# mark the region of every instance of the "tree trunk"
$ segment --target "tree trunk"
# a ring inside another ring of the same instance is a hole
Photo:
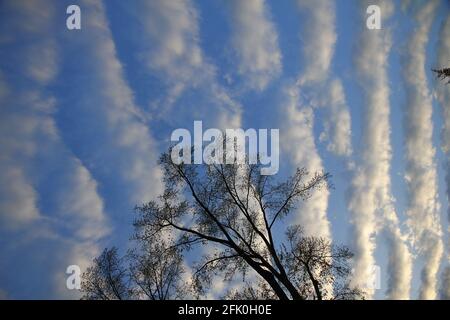
[[[312,281],[313,286],[316,293],[317,297],[318,300],[322,300],[322,294],[319,287],[319,283],[315,278],[310,270],[309,266],[306,263],[306,269],[311,281]]]

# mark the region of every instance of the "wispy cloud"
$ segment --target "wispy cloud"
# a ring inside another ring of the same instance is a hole
[[[265,89],[271,80],[279,75],[281,71],[281,64],[282,56],[278,44],[278,35],[269,13],[265,0],[256,0],[244,1],[234,0],[230,3],[232,38],[232,45],[238,61],[237,73],[246,80],[244,85],[252,89],[261,90]]]
[[[432,100],[428,87],[425,69],[426,63],[426,45],[428,41],[431,27],[439,1],[427,1],[418,7],[416,12],[414,12],[416,28],[408,40],[405,58],[404,78],[407,97],[405,113],[406,155],[406,173],[405,178],[408,186],[409,200],[407,213],[408,217],[408,225],[411,229],[411,236],[413,242],[425,260],[425,265],[422,271],[422,284],[420,290],[420,299],[434,299],[436,295],[436,279],[443,250],[442,235],[439,216],[440,204],[438,200],[437,179],[437,173],[435,161],[435,149],[433,145]]]
[[[348,156],[352,153],[351,138],[350,115],[346,101],[344,89],[339,78],[330,78],[331,66],[337,37],[335,27],[335,5],[333,1],[324,0],[311,2],[299,0],[297,4],[306,18],[301,36],[305,70],[297,79],[295,85],[288,85],[283,89],[281,105],[285,123],[282,133],[282,141],[289,141],[289,144],[282,145],[284,152],[290,155],[291,161],[295,166],[304,166],[312,172],[324,170],[323,162],[318,152],[314,134],[314,107],[327,107],[324,119],[324,131],[320,137],[320,141],[327,141],[327,149],[338,156]],[[299,210],[298,223],[302,224],[308,234],[331,237],[330,226],[327,215],[329,190],[322,190],[313,194],[310,200],[304,203]],[[290,147],[295,144],[295,148]]]
[[[283,88],[282,94],[282,99],[279,103],[279,108],[283,115],[282,120],[284,128],[281,132],[281,145],[282,151],[290,156],[291,162],[294,166],[305,167],[311,174],[322,171],[324,169],[322,160],[317,150],[313,131],[314,115],[313,108],[305,104],[302,100],[299,93],[299,88],[294,84]],[[322,236],[331,239],[330,224],[327,217],[327,213],[329,190],[325,189],[313,193],[309,199],[300,206],[294,222],[301,224],[308,235]]]
[[[335,4],[331,1],[298,1],[298,5],[307,19],[304,23],[300,36],[303,42],[302,46],[305,70],[298,77],[295,85],[289,85],[283,89],[283,99],[281,103],[281,109],[284,113],[287,125],[282,132],[282,141],[289,141],[289,144],[281,144],[285,152],[290,155],[292,163],[297,166],[305,166],[310,172],[323,171],[324,165],[321,157],[318,152],[314,134],[314,107],[327,107],[324,129],[320,139],[328,142],[328,150],[339,156],[351,155],[351,138],[350,117],[342,84],[339,78],[330,79],[331,65],[336,43],[335,18]],[[329,190],[322,190],[313,194],[311,198],[300,207],[297,222],[304,226],[307,233],[331,238],[330,224],[327,215]]]
[[[306,0],[297,0],[300,7],[308,13],[305,15],[306,19],[304,22],[305,28],[301,35],[304,44],[303,49],[304,58],[307,62],[304,71],[299,78],[299,83],[314,83],[326,80],[330,71],[330,66],[334,53],[337,36],[335,30],[335,6],[333,1],[327,0],[310,1]]]
[[[97,191],[97,184],[83,164],[67,149],[59,133],[54,114],[58,106],[58,100],[46,90],[55,81],[58,70],[57,42],[49,34],[54,18],[47,10],[49,3],[45,1],[28,2],[24,1],[10,1],[2,4],[9,17],[29,19],[41,29],[30,29],[28,24],[13,25],[3,31],[16,37],[2,36],[8,57],[18,60],[11,78],[5,76],[1,85],[6,87],[1,93],[2,104],[0,120],[1,136],[0,179],[2,183],[0,205],[4,231],[19,232],[22,238],[29,238],[38,243],[44,239],[54,241],[59,248],[47,262],[51,277],[64,273],[67,264],[77,264],[79,256],[65,255],[63,260],[57,253],[80,250],[80,246],[89,249],[89,254],[84,250],[83,260],[91,260],[98,252],[98,241],[108,234],[109,228],[102,200]],[[40,211],[40,204],[42,202],[54,201],[55,205]],[[22,40],[34,35],[40,40],[28,42]],[[23,80],[17,81],[14,75],[20,75]],[[19,245],[12,242],[7,247]],[[52,183],[43,185],[50,178]],[[65,280],[58,284],[65,287]],[[65,234],[59,227],[64,225]],[[48,197],[48,192],[57,197]],[[57,183],[58,189],[52,189]]]
[[[281,144],[283,152],[289,155],[293,165],[305,167],[311,173],[325,171],[322,159],[318,152],[314,134],[314,107],[318,103],[311,101],[318,96],[318,91],[312,90],[315,85],[322,87],[327,86],[326,82],[328,77],[336,39],[335,26],[334,4],[329,1],[319,1],[314,4],[304,1],[297,1],[298,5],[308,19],[303,23],[304,27],[299,35],[303,41],[302,47],[304,60],[305,70],[296,80],[294,84],[289,84],[282,89],[282,99],[280,103],[280,109],[283,115],[283,129],[281,133],[282,141],[290,142]],[[295,222],[303,226],[308,235],[313,235],[331,238],[330,223],[327,216],[329,190],[322,190],[313,194],[309,200],[301,204]],[[322,139],[328,138],[334,128],[333,122],[328,122]],[[331,99],[331,91],[326,91],[330,93],[326,100],[321,99],[319,105],[328,104]]]
[[[384,26],[382,30],[375,30],[363,29],[359,37],[358,51],[355,57],[355,64],[364,95],[365,112],[363,122],[362,143],[350,188],[349,207],[354,227],[355,245],[355,265],[353,283],[366,289],[369,299],[374,294],[374,288],[367,288],[367,281],[371,281],[375,262],[374,257],[374,251],[376,247],[375,235],[379,227],[385,227],[390,252],[389,263],[388,297],[395,299],[405,299],[409,298],[411,274],[411,256],[399,229],[399,222],[394,207],[394,201],[391,190],[390,163],[392,158],[390,136],[391,129],[389,119],[390,115],[389,88],[387,69],[388,65],[388,59],[391,46],[391,32]],[[375,4],[380,6],[383,20],[387,20],[393,13],[395,5],[389,1],[379,1]],[[367,1],[360,4],[363,20],[365,17],[365,10],[370,3]],[[376,221],[382,221],[382,225],[378,226]]]
[[[306,19],[304,22],[305,27],[301,34],[301,39],[304,44],[302,48],[304,63],[304,71],[298,76],[298,84],[303,87],[302,94],[308,96],[312,105],[319,107],[323,107],[327,109],[324,116],[323,123],[324,130],[319,137],[320,141],[327,142],[327,150],[338,156],[350,156],[352,152],[351,141],[351,119],[342,82],[340,78],[336,76],[332,77],[332,60],[334,55],[337,36],[335,24],[336,22],[336,9],[335,2],[331,0],[310,1],[298,0],[298,4]]]
[[[190,1],[179,0],[171,1],[158,0],[140,2],[141,10],[136,18],[142,23],[144,32],[142,36],[143,41],[152,44],[143,48],[150,72],[158,74],[161,80],[170,86],[166,96],[158,107],[163,110],[165,120],[174,122],[180,125],[180,119],[186,124],[186,119],[201,119],[209,125],[225,128],[241,127],[241,107],[216,80],[216,67],[206,58],[200,45],[198,22],[198,11]],[[183,105],[183,108],[174,109],[173,106],[188,88],[192,94],[197,92],[198,96],[195,105]],[[172,117],[175,112],[179,117]]]
[[[326,85],[324,99],[321,103],[327,109],[323,124],[324,129],[319,138],[322,141],[327,142],[327,150],[338,156],[344,156],[348,157],[352,154],[351,135],[351,119],[342,82],[339,78],[335,78],[328,83]]]
[[[441,136],[442,142],[442,149],[446,156],[446,163],[444,163],[446,171],[446,189],[448,202],[450,202],[450,87],[442,83],[438,84],[437,95],[439,101],[442,109],[443,121],[443,128]],[[437,55],[437,67],[448,67],[450,54],[450,15],[448,15],[442,23],[440,30]],[[444,271],[443,270],[442,281],[440,291],[441,298],[446,299],[450,299],[450,252],[449,254],[450,246],[450,242],[447,245],[447,265]],[[447,210],[447,219],[450,224],[450,206]]]
[[[159,153],[147,124],[147,119],[134,101],[134,94],[125,79],[123,66],[117,56],[116,49],[107,20],[103,3],[96,0],[84,0],[83,5],[83,26],[90,32],[79,38],[68,36],[77,49],[84,52],[83,59],[78,66],[81,74],[89,74],[88,78],[82,78],[81,83],[73,83],[72,94],[76,95],[71,115],[81,120],[74,123],[74,131],[81,135],[86,134],[86,138],[91,139],[87,145],[86,158],[103,162],[105,169],[115,173],[114,178],[120,180],[125,191],[124,195],[130,203],[136,204],[146,201],[159,194],[162,189],[161,172],[157,165]],[[86,128],[85,123],[89,120],[95,122],[95,126]],[[80,80],[75,77],[73,81]]]

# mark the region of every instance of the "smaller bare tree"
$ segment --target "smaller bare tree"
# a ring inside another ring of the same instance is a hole
[[[285,265],[292,280],[303,296],[321,300],[326,296],[331,297],[331,299],[364,299],[363,292],[356,288],[351,288],[348,282],[348,277],[351,273],[351,268],[350,261],[354,254],[345,246],[341,246],[333,245],[330,240],[320,237],[305,236],[301,227],[297,225],[288,227],[286,234],[287,244],[282,244],[281,253],[281,259]]]
[[[128,255],[130,262],[130,272],[134,285],[135,283],[134,294],[135,298],[139,299],[143,298],[153,300],[169,300],[185,298],[188,292],[188,288],[183,279],[185,273],[185,269],[183,263],[183,257],[179,249],[166,243],[168,241],[162,238],[149,241],[141,236],[138,240],[139,244],[139,249],[134,249],[130,251]]]
[[[119,258],[117,248],[105,249],[101,255],[95,259],[93,265],[84,273],[81,288],[84,294],[82,299],[91,300],[115,300],[138,299],[163,300],[180,299],[186,297],[188,287],[183,280],[184,273],[183,260],[181,253],[176,247],[168,246],[165,240],[154,241],[150,242],[142,236],[136,248],[129,251],[123,258]]]
[[[83,279],[81,284],[82,292],[84,292],[82,299],[91,300],[117,300],[130,299],[132,296],[132,291],[130,288],[128,268],[124,264],[124,259],[118,257],[117,248],[113,247],[113,248],[104,250],[100,256],[95,259],[93,264],[83,275]]]
[[[432,71],[436,73],[438,79],[442,80],[446,80],[444,79],[448,78],[448,80],[447,84],[450,84],[450,68],[442,68],[440,69],[432,69]]]

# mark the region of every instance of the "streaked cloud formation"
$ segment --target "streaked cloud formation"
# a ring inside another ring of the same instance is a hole
[[[296,85],[285,86],[281,92],[282,97],[278,107],[281,113],[280,120],[284,125],[284,129],[281,133],[281,147],[283,152],[289,155],[291,163],[296,164],[300,164],[309,170],[311,176],[317,171],[323,171],[323,163],[317,149],[313,131],[314,117],[314,113],[313,108],[303,103],[299,94],[300,90]],[[319,235],[327,238],[331,238],[330,225],[327,214],[329,191],[325,189],[320,192],[314,192],[309,200],[301,204],[295,217],[295,223],[301,224],[305,229],[306,235]],[[297,146],[293,149],[291,145]]]
[[[415,8],[414,16],[417,26],[408,41],[407,48],[405,55],[404,77],[406,88],[407,98],[405,114],[406,146],[406,173],[405,178],[407,182],[409,195],[408,222],[411,232],[412,241],[425,260],[425,265],[422,271],[422,281],[420,292],[420,299],[435,299],[437,292],[436,282],[441,258],[443,252],[442,233],[440,223],[440,203],[438,199],[437,180],[437,171],[435,161],[435,149],[433,145],[432,99],[429,89],[425,70],[426,48],[432,23],[439,1],[428,1]]]
[[[2,136],[1,140],[2,154],[0,162],[2,187],[0,206],[2,229],[12,225],[22,239],[22,243],[11,242],[4,250],[15,248],[25,250],[33,241],[46,239],[61,244],[57,250],[49,253],[45,265],[48,270],[53,270],[55,291],[60,292],[60,297],[74,297],[66,290],[61,290],[66,282],[56,281],[60,274],[59,270],[65,270],[66,266],[75,262],[86,267],[94,255],[99,253],[98,242],[110,232],[102,199],[98,192],[97,183],[78,158],[67,149],[60,135],[54,116],[58,107],[58,101],[47,89],[55,80],[58,70],[58,49],[53,38],[48,36],[54,16],[54,11],[41,12],[43,8],[50,4],[46,1],[12,1],[1,4],[11,13],[10,19],[21,17],[30,20],[36,29],[30,29],[19,24],[2,30],[18,34],[22,37],[37,36],[39,40],[23,48],[20,52],[7,51],[8,57],[12,60],[16,59],[15,72],[20,75],[20,80],[6,77],[8,86],[2,92],[1,124]],[[52,188],[52,199],[42,192],[39,186],[45,183]],[[9,39],[3,36],[5,46],[12,49],[20,39]],[[41,210],[41,205],[49,202],[53,205]],[[67,230],[64,235],[59,231],[62,226]],[[15,234],[12,239],[17,239]]]
[[[450,87],[446,85],[442,85],[437,87],[437,96],[442,108],[443,122],[444,126],[441,133],[442,141],[442,149],[446,157],[444,164],[446,172],[446,187],[447,201],[450,202]],[[448,63],[448,58],[450,55],[450,15],[447,15],[440,28],[437,56],[437,67],[446,66]],[[446,254],[445,252],[446,265],[442,275],[442,282],[440,290],[441,299],[450,299],[450,241],[446,245]],[[447,210],[447,222],[450,223],[450,206]],[[450,231],[450,227],[448,226],[447,235]]]
[[[280,74],[282,56],[278,44],[278,36],[274,25],[270,18],[266,1],[262,0],[254,0],[246,1],[232,0],[230,4],[231,10],[232,45],[238,60],[237,72],[246,80],[244,86],[254,89],[261,90],[265,89],[269,82]]]
[[[392,154],[391,140],[389,88],[387,68],[389,56],[392,44],[390,28],[374,31],[364,28],[359,37],[360,46],[355,58],[355,65],[359,76],[358,80],[364,92],[364,112],[362,145],[358,155],[358,159],[350,189],[349,206],[354,226],[355,246],[355,259],[354,284],[363,287],[367,287],[367,282],[373,281],[375,262],[374,254],[376,246],[375,238],[377,231],[381,228],[385,229],[389,247],[389,270],[388,297],[394,299],[409,299],[410,284],[412,268],[411,263],[411,257],[399,227],[399,223],[395,210],[391,187],[390,171]],[[394,12],[393,2],[387,1],[379,1],[383,19],[383,24]],[[365,12],[365,8],[371,3],[365,2],[360,4],[361,12]],[[370,287],[366,289],[370,298],[374,292],[374,288]],[[382,225],[378,225],[377,221],[382,221]]]
[[[304,22],[306,26],[299,35],[303,43],[302,48],[306,69],[298,78],[295,84],[287,85],[282,91],[282,98],[280,105],[282,116],[282,122],[288,126],[281,133],[286,153],[290,155],[292,164],[299,164],[309,169],[311,174],[324,170],[323,161],[317,150],[314,132],[314,106],[331,103],[331,118],[326,119],[325,131],[322,137],[326,141],[331,134],[338,139],[347,137],[335,136],[337,126],[335,122],[340,116],[339,107],[344,106],[345,98],[342,91],[339,92],[340,81],[336,80],[331,84],[329,98],[318,104],[311,101],[320,94],[313,88],[316,86],[323,90],[323,87],[328,86],[327,81],[336,38],[334,22],[335,18],[334,9],[334,3],[327,1],[319,1],[314,4],[308,1],[298,1],[299,8],[308,19]],[[329,191],[325,190],[311,194],[311,199],[300,206],[296,223],[300,224],[305,228],[305,232],[310,235],[319,235],[327,238],[331,238],[330,224],[327,215]],[[350,140],[346,142],[330,143],[328,149],[342,153],[349,152],[340,149],[342,144],[348,144]],[[349,130],[350,120],[344,116],[344,131]],[[340,95],[340,100],[330,101]],[[297,148],[291,149],[290,144],[294,144]]]
[[[304,0],[297,0],[299,7],[306,11],[304,25],[308,27],[302,30],[301,37],[303,41],[303,53],[305,58],[308,62],[304,71],[299,78],[300,84],[310,82],[314,83],[326,80],[330,70],[330,66],[334,53],[337,36],[335,30],[335,4],[333,1],[325,0],[312,1]]]
[[[78,50],[83,50],[85,62],[79,65],[80,73],[89,74],[80,85],[76,85],[72,92],[77,99],[73,105],[79,117],[95,122],[96,126],[88,129],[91,134],[96,137],[87,148],[86,154],[89,159],[95,159],[104,163],[109,169],[116,173],[122,184],[126,189],[124,193],[130,203],[141,203],[149,198],[157,195],[161,190],[161,173],[156,163],[158,156],[158,150],[147,125],[145,116],[135,102],[133,92],[126,81],[122,64],[118,58],[116,50],[108,24],[103,3],[97,0],[84,0],[84,27],[89,30],[89,35],[75,39]],[[84,121],[75,124],[74,131],[81,135],[85,132]]]
[[[241,121],[241,107],[217,81],[216,76],[216,67],[209,62],[200,46],[198,23],[198,13],[191,0],[178,0],[172,1],[156,0],[154,1],[141,1],[139,7],[141,7],[136,18],[141,21],[143,27],[145,40],[149,45],[144,47],[145,54],[150,72],[157,72],[162,81],[170,86],[166,96],[159,106],[163,111],[165,120],[177,122],[186,118],[203,119],[211,127],[228,128],[239,128]],[[172,107],[187,90],[198,93],[198,100],[194,106]],[[175,119],[169,111],[179,113],[181,119]]]
[[[342,82],[339,78],[335,78],[326,84],[325,93],[325,99],[318,105],[325,107],[326,115],[323,124],[324,129],[319,137],[320,141],[327,142],[327,150],[338,156],[343,156],[347,157],[352,154],[351,131],[351,119]],[[318,90],[317,94],[324,93],[322,90]]]

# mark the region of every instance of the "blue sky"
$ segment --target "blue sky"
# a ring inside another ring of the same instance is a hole
[[[124,252],[129,245],[134,205],[153,199],[162,189],[161,174],[156,165],[157,156],[169,146],[171,132],[178,128],[193,129],[193,120],[202,120],[204,127],[231,128],[278,128],[280,132],[280,180],[299,166],[331,172],[334,189],[315,196],[292,214],[294,221],[304,224],[309,233],[331,237],[334,242],[349,245],[356,254],[354,282],[359,285],[367,277],[366,268],[377,264],[381,269],[381,287],[370,294],[375,298],[438,298],[450,293],[450,284],[444,281],[449,261],[448,214],[450,131],[450,87],[436,81],[430,69],[450,65],[450,4],[446,1],[309,1],[305,0],[255,1],[51,1],[1,1],[0,11],[0,298],[77,298],[77,292],[66,289],[66,266],[76,264],[83,268],[105,247],[117,244]],[[366,9],[371,3],[381,7],[382,30],[369,30],[366,26]],[[81,8],[81,30],[67,30],[66,7],[75,3]]]

